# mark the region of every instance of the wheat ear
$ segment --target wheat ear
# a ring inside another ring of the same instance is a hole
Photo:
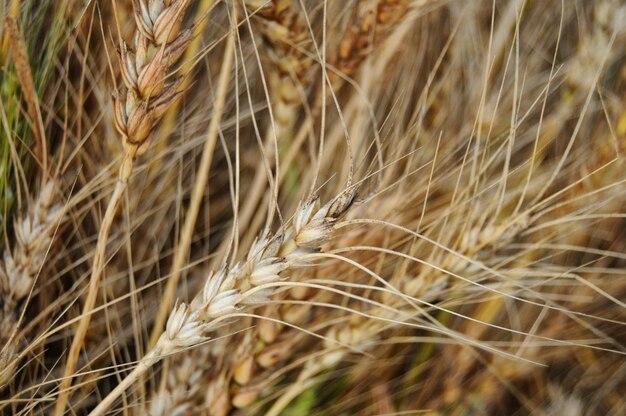
[[[35,139],[34,155],[37,162],[41,164],[42,177],[45,182],[48,173],[47,150],[44,125],[31,70],[28,59],[28,55],[25,42],[13,17],[7,16],[5,19],[5,25],[8,35],[7,39],[11,47],[13,59],[17,74],[32,122],[32,126]]]
[[[331,239],[336,221],[348,210],[354,200],[355,194],[354,189],[348,189],[323,206],[319,208],[319,198],[311,198],[300,204],[291,223],[272,236],[267,232],[255,241],[245,260],[240,261],[229,269],[225,266],[218,272],[209,275],[201,291],[190,304],[181,303],[175,306],[168,319],[165,332],[160,336],[154,348],[141,360],[136,368],[91,412],[91,416],[102,416],[119,396],[147,370],[164,356],[195,346],[208,339],[207,334],[225,325],[229,320],[253,307],[269,303],[270,297],[281,286],[275,284],[286,277],[284,273],[310,263],[309,254],[318,252],[323,244]]]
[[[270,94],[275,122],[276,136],[280,138],[292,128],[301,102],[298,85],[305,88],[310,83],[313,60],[305,52],[305,44],[309,36],[300,7],[291,0],[274,0],[270,2],[263,0],[246,0],[245,5],[249,12],[254,14],[260,24],[267,55],[271,63],[271,69],[266,71],[269,79]]]
[[[0,264],[0,293],[3,305],[0,311],[0,386],[4,385],[13,375],[17,361],[13,360],[17,345],[15,338],[20,317],[18,311],[18,303],[28,296],[34,283],[42,267],[51,244],[54,231],[61,218],[63,210],[57,196],[54,181],[51,181],[42,186],[37,199],[29,208],[27,214],[17,219],[14,226],[16,242],[12,252],[7,248],[4,252],[3,260]]]
[[[363,62],[387,36],[393,28],[406,14],[410,7],[419,7],[431,0],[420,0],[412,4],[406,0],[358,0],[356,4],[348,26],[338,45],[335,56],[331,58],[330,64],[339,72],[329,71],[329,79],[334,90],[338,90],[343,84],[345,77],[351,77],[357,72]]]
[[[114,95],[115,124],[122,139],[124,154],[119,171],[117,183],[104,215],[100,228],[94,256],[88,290],[80,319],[71,345],[64,372],[64,377],[56,404],[54,414],[58,416],[63,414],[69,398],[69,391],[81,348],[90,323],[91,313],[95,305],[105,260],[107,240],[112,223],[127,186],[136,157],[146,152],[151,142],[151,132],[155,125],[180,94],[178,88],[182,77],[168,78],[171,68],[178,60],[193,37],[193,29],[183,29],[182,25],[185,12],[189,6],[190,0],[159,1],[155,0],[133,0],[134,16],[137,27],[132,50],[126,43],[122,47],[120,59],[121,72],[126,91],[119,95]]]

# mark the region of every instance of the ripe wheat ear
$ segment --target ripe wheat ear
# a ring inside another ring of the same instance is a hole
[[[88,290],[80,319],[68,354],[54,414],[60,416],[64,413],[69,397],[72,382],[81,348],[89,326],[92,311],[95,306],[99,284],[102,276],[106,254],[106,246],[111,226],[128,184],[136,158],[148,150],[151,140],[151,133],[156,124],[180,94],[178,90],[182,76],[170,77],[170,70],[182,55],[193,37],[193,29],[183,29],[183,19],[191,0],[160,1],[156,0],[133,0],[134,16],[137,30],[134,37],[134,49],[123,44],[120,59],[121,73],[126,91],[120,95],[114,94],[115,124],[122,139],[124,151],[117,182],[101,223],[94,255]]]
[[[190,304],[181,303],[175,306],[168,319],[165,332],[161,334],[154,348],[143,357],[133,371],[124,378],[120,384],[89,414],[93,416],[102,416],[119,396],[148,370],[165,356],[193,347],[207,340],[207,334],[216,330],[238,316],[245,316],[245,311],[253,307],[269,303],[271,295],[281,286],[275,284],[286,277],[285,272],[306,265],[310,265],[310,254],[318,252],[323,244],[332,239],[335,223],[351,206],[355,198],[355,189],[349,188],[320,208],[319,199],[313,196],[300,204],[291,223],[281,229],[273,236],[267,231],[254,243],[245,260],[240,261],[229,269],[225,266],[217,273],[210,273],[203,287]]]

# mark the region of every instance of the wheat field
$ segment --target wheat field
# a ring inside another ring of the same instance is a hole
[[[626,407],[626,2],[617,0],[0,0],[0,415],[212,415],[625,415]]]

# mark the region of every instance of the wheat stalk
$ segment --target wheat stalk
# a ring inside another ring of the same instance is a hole
[[[17,361],[13,359],[18,343],[15,337],[21,317],[18,311],[19,302],[28,297],[37,278],[43,266],[52,242],[52,238],[57,226],[62,219],[63,209],[58,197],[56,182],[50,181],[41,187],[37,200],[28,207],[28,212],[16,220],[14,226],[16,243],[13,250],[5,249],[3,258],[0,264],[0,293],[2,297],[2,308],[0,312],[0,386],[4,385],[8,380],[14,376],[14,371]]]
[[[82,345],[89,326],[92,311],[95,305],[99,284],[103,271],[108,237],[112,223],[127,186],[136,158],[148,150],[151,140],[151,132],[155,125],[180,94],[178,88],[181,81],[181,76],[171,77],[170,70],[182,55],[193,37],[193,30],[182,28],[185,12],[190,5],[190,0],[161,1],[157,0],[133,0],[134,14],[137,29],[132,50],[126,43],[122,45],[120,61],[122,78],[126,89],[121,95],[114,95],[115,125],[122,139],[124,152],[115,189],[109,202],[100,226],[88,289],[83,308],[65,365],[64,378],[59,389],[60,393],[55,406],[54,415],[62,416],[69,398],[69,391]]]
[[[286,277],[282,275],[287,271],[310,263],[309,255],[320,250],[322,245],[331,239],[336,220],[343,215],[351,205],[355,196],[354,189],[350,188],[319,208],[319,198],[311,198],[300,204],[291,223],[272,236],[267,232],[254,243],[246,259],[239,262],[229,269],[225,265],[220,271],[210,273],[202,290],[189,305],[184,303],[176,305],[168,319],[165,332],[161,336],[153,349],[141,360],[137,366],[92,412],[92,416],[103,415],[116,399],[145,372],[164,356],[184,350],[207,340],[206,334],[223,327],[230,318],[239,314],[252,307],[268,303],[272,294],[281,286],[275,284]]]
[[[274,98],[272,102],[277,121],[276,129],[279,138],[290,129],[295,119],[299,97],[298,83],[305,86],[309,83],[311,65],[313,64],[312,53],[305,50],[301,45],[306,39],[306,27],[300,14],[295,12],[298,8],[289,0],[268,2],[250,0],[246,3],[251,12],[255,12],[263,26],[263,35],[274,70],[269,72],[270,90]],[[247,348],[244,354],[237,354],[231,359],[232,377],[239,386],[246,386],[253,380],[255,366],[267,368],[288,357],[295,352],[292,343],[297,337],[298,331],[292,327],[284,331],[279,321],[285,321],[298,326],[302,325],[312,305],[300,304],[287,306],[280,311],[275,308],[268,308],[262,315],[271,319],[261,320],[256,329],[255,338],[263,341],[261,350]],[[360,64],[371,50],[372,38],[378,44],[383,33],[387,32],[406,10],[406,1],[369,2],[366,7],[363,2],[358,2],[350,29],[344,36],[335,55],[336,68],[348,75],[354,74]],[[247,407],[262,390],[254,385],[249,388],[241,387],[233,392],[232,403],[235,407]],[[295,298],[301,301],[312,297],[316,291],[302,290]],[[335,71],[329,74],[333,86],[339,86]],[[278,343],[275,342],[282,332],[288,332]],[[222,406],[220,414],[226,413],[228,407]],[[314,113],[320,110],[319,102],[313,109]],[[361,39],[355,40],[355,27]],[[368,7],[373,8],[374,13],[370,15],[371,10],[363,11]],[[376,28],[372,23],[372,15],[376,21]],[[349,58],[350,53],[360,58]]]

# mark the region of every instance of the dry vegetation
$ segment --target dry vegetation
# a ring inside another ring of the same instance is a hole
[[[311,415],[472,414],[621,415],[626,413],[626,87],[626,6],[621,0],[101,0],[0,0],[0,414],[13,415]]]

